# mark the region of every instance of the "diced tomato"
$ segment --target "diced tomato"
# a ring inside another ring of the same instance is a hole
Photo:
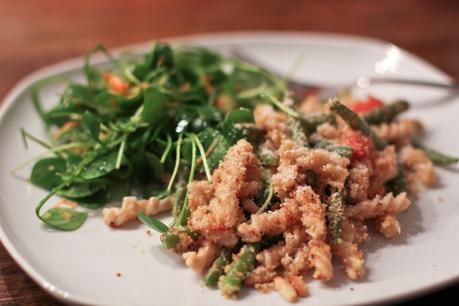
[[[129,87],[129,83],[122,80],[122,79],[115,75],[107,72],[103,75],[104,79],[107,83],[109,86],[110,90],[121,95],[127,94],[126,93]]]
[[[354,112],[359,113],[363,113],[371,111],[375,109],[383,107],[384,105],[383,101],[372,96],[368,96],[366,100],[361,101],[357,101],[350,107]]]
[[[350,146],[353,150],[353,157],[357,159],[362,159],[371,157],[373,153],[374,149],[374,145],[372,140],[364,135],[359,131],[348,130],[341,135],[341,141],[346,145]]]

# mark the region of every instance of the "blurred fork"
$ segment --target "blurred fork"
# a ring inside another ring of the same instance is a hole
[[[455,92],[453,93],[459,92],[459,83],[455,82],[448,84],[432,81],[400,78],[371,76],[361,76],[348,84],[343,86],[326,86],[305,82],[301,82],[293,80],[287,80],[288,87],[296,96],[303,96],[307,94],[317,94],[322,99],[326,99],[335,96],[341,92],[357,88],[364,89],[374,85],[386,84],[403,85],[429,87],[443,89],[447,89]],[[280,74],[272,71],[262,64],[256,59],[240,49],[241,48],[232,48],[229,53],[235,58],[266,70],[282,78]]]

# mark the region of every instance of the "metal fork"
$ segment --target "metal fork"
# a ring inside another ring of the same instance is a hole
[[[387,77],[361,76],[348,84],[343,86],[324,86],[305,82],[301,82],[293,80],[287,80],[287,84],[289,88],[295,95],[302,96],[312,93],[317,95],[322,99],[326,99],[335,96],[341,92],[357,88],[364,89],[374,85],[390,84],[428,87],[451,90],[449,91],[459,92],[459,83],[454,82],[449,84],[441,83],[433,81]],[[240,49],[241,48],[232,48],[229,53],[235,58],[269,71],[275,75],[282,77],[279,73],[274,72],[262,64],[256,59]]]

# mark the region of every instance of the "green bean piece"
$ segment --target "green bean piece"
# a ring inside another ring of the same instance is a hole
[[[162,241],[163,245],[166,249],[170,249],[176,247],[180,242],[180,237],[177,233],[169,231],[162,236]]]
[[[327,104],[331,111],[335,113],[341,117],[353,130],[357,130],[361,131],[365,135],[371,137],[377,149],[380,150],[384,149],[386,145],[387,145],[385,141],[376,134],[360,116],[341,103],[335,98],[329,102]]]
[[[409,109],[409,102],[402,100],[400,100],[393,103],[387,105],[383,107],[375,109],[366,113],[362,116],[368,124],[380,124],[384,122],[389,122],[393,120],[397,115]]]
[[[327,150],[327,151],[331,152],[335,152],[339,154],[341,156],[347,158],[351,158],[353,154],[353,150],[351,147],[343,145],[336,145],[331,142],[324,139],[321,139],[314,144],[314,148]]]
[[[162,235],[161,236],[161,240],[163,245],[166,249],[170,249],[178,246],[181,242],[181,237],[182,235],[186,235],[193,239],[194,240],[198,238],[199,237],[199,233],[192,231],[188,226],[184,226],[176,227],[178,226],[174,227],[171,227],[167,232]]]
[[[231,251],[228,249],[223,249],[221,252],[220,256],[215,260],[210,268],[207,273],[204,280],[207,286],[215,287],[216,286],[221,275],[223,275],[225,266],[229,264],[231,259]]]
[[[344,217],[344,206],[342,193],[337,191],[333,193],[330,197],[326,207],[326,213],[328,221],[328,225],[331,237],[332,242],[335,243],[339,238],[341,231],[341,227],[342,221]]]
[[[444,166],[457,163],[459,160],[459,158],[452,156],[450,156],[430,148],[418,143],[414,143],[414,146],[422,150],[426,155],[435,165]]]
[[[322,124],[327,122],[332,124],[336,124],[336,118],[334,114],[330,113],[317,112],[307,116],[301,117],[300,116],[299,120],[304,129],[310,134],[316,131],[317,127]]]
[[[231,143],[236,143],[238,139],[244,138],[248,141],[253,144],[257,144],[261,143],[264,139],[266,133],[264,130],[257,127],[251,123],[238,123],[233,126],[233,130],[229,134],[227,139],[232,140]]]
[[[239,257],[233,262],[231,267],[227,274],[224,277],[220,278],[218,285],[220,289],[222,294],[226,297],[232,297],[236,295],[239,291],[241,287],[242,282],[250,272],[253,268],[256,254],[258,250],[258,244],[245,244],[241,249],[239,253]]]
[[[306,135],[304,126],[301,124],[300,120],[294,118],[290,118],[288,122],[288,125],[291,131],[292,139],[296,144],[300,146],[309,147],[309,143]]]
[[[403,192],[407,192],[407,187],[405,177],[403,170],[403,165],[400,163],[397,164],[398,171],[398,175],[388,182],[387,182],[385,188],[386,186],[387,191],[392,192],[395,196]]]

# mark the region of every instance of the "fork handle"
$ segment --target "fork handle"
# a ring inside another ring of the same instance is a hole
[[[449,83],[443,83],[432,81],[413,79],[396,78],[386,77],[360,77],[356,82],[358,87],[362,88],[366,88],[372,85],[381,84],[409,85],[414,86],[418,86],[431,87],[445,89],[455,90],[459,90],[459,84],[455,82]]]

